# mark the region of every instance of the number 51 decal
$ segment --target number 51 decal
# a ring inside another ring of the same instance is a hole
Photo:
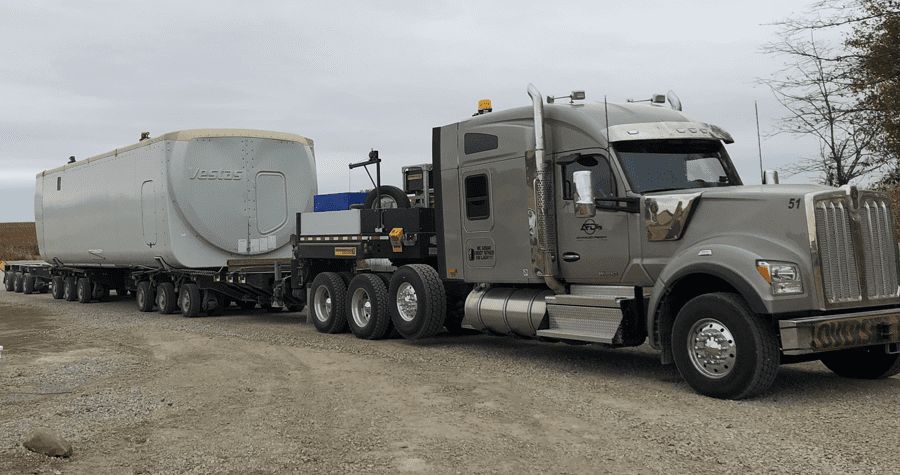
[[[798,198],[797,199],[791,198],[789,201],[788,208],[791,209],[798,209],[800,208],[802,204],[802,200]]]

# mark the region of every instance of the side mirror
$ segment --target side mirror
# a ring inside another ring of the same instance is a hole
[[[575,186],[575,209],[576,217],[581,218],[587,218],[595,216],[596,208],[593,197],[592,182],[591,172],[586,170],[581,171],[577,171],[573,173],[573,179]]]

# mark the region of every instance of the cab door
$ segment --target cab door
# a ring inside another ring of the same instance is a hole
[[[560,275],[569,283],[619,283],[629,262],[628,212],[597,209],[592,217],[577,217],[575,210],[576,192],[573,174],[577,171],[589,171],[591,175],[591,185],[594,199],[600,199],[620,196],[624,191],[617,181],[608,157],[602,150],[559,153],[555,159],[557,220]]]

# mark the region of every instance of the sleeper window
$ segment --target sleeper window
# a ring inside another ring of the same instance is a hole
[[[470,220],[478,220],[487,219],[490,215],[489,188],[487,175],[483,174],[469,176],[465,178],[466,217]]]

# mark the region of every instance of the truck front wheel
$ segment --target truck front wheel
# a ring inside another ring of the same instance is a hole
[[[312,296],[310,306],[310,312],[315,328],[322,333],[334,334],[343,332],[347,329],[346,306],[346,286],[341,276],[333,272],[324,272],[317,275],[312,283]]]
[[[353,278],[348,287],[348,323],[352,332],[357,338],[373,340],[383,338],[390,329],[391,317],[388,308],[388,293],[386,285],[380,277],[372,274],[360,274]]]
[[[410,264],[402,267],[392,276],[389,294],[389,307],[394,328],[405,338],[410,339],[428,338],[434,335],[444,326],[446,315],[446,292],[438,274],[436,270],[430,266],[423,264]]]
[[[824,354],[821,361],[829,370],[842,377],[856,379],[881,379],[890,377],[900,373],[900,354],[893,354],[885,353],[882,345],[877,347],[865,347],[845,350]]]
[[[715,293],[698,296],[689,301],[676,316],[672,331],[672,352],[677,367],[684,380],[698,393],[711,397],[723,399],[741,399],[754,396],[766,390],[774,381],[780,361],[776,335],[773,330],[754,314],[742,297],[731,293]]]

